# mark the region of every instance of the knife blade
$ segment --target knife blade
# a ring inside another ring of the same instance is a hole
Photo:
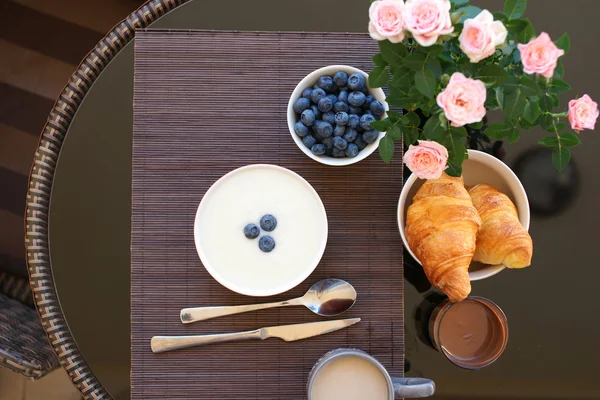
[[[360,317],[359,318],[349,319],[319,322],[267,327],[260,329],[262,335],[265,339],[273,337],[279,338],[285,341],[295,341],[333,332],[353,325],[361,321]]]
[[[285,341],[295,341],[333,332],[354,325],[362,320],[359,318],[349,319],[308,323],[268,327],[257,329],[252,331],[205,335],[183,336],[154,336],[151,340],[151,348],[154,353],[160,353],[172,350],[181,349],[196,346],[244,340],[263,340],[273,337],[279,338]]]

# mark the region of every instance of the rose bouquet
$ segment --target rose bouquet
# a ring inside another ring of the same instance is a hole
[[[379,146],[380,157],[387,163],[392,159],[395,141],[403,139],[408,148],[403,160],[413,172],[425,179],[438,178],[443,171],[453,176],[461,175],[463,162],[467,155],[466,148],[477,134],[486,141],[505,138],[511,143],[518,140],[521,133],[538,125],[549,133],[538,142],[553,149],[553,163],[557,170],[563,171],[570,159],[570,148],[581,143],[578,133],[585,129],[594,129],[599,113],[597,105],[587,94],[569,102],[567,110],[561,109],[558,94],[569,91],[571,87],[563,78],[564,71],[561,59],[569,50],[570,38],[566,33],[554,42],[547,33],[536,34],[530,20],[523,18],[527,0],[506,0],[503,11],[494,13],[470,5],[468,0],[377,0],[371,2],[369,30],[371,36],[379,42],[380,52],[373,57],[375,67],[369,74],[369,87],[388,86],[387,104],[404,109],[403,114],[390,110],[387,119],[371,123],[376,130],[387,132]],[[493,109],[503,113],[503,122],[487,125],[486,114]],[[563,120],[567,118],[571,129],[566,124]]]

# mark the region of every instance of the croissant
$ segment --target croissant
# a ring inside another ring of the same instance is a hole
[[[410,247],[423,266],[426,276],[433,285],[447,295],[452,302],[463,301],[470,293],[471,287],[468,271],[472,258],[475,252],[477,232],[481,224],[480,218],[464,185],[462,177],[458,178],[451,177],[443,173],[441,178],[426,181],[413,198],[413,203],[407,210],[406,235]]]
[[[469,193],[482,221],[482,226],[477,236],[476,251],[473,259],[482,263],[495,265],[502,264],[509,268],[522,268],[530,265],[533,251],[533,246],[531,237],[519,221],[516,207],[507,196],[492,186],[485,184],[479,184],[469,189]]]

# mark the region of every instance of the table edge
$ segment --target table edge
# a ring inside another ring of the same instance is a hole
[[[86,399],[113,399],[90,369],[78,347],[68,325],[58,298],[50,260],[48,221],[51,192],[54,179],[54,174],[59,155],[70,125],[90,88],[101,73],[115,56],[134,38],[136,29],[144,29],[170,11],[191,0],[149,0],[116,25],[87,55],[79,65],[58,97],[43,128],[35,153],[29,177],[25,214],[24,218],[26,259],[31,287],[36,308],[50,343],[58,357],[61,365],[67,372],[72,382]]]

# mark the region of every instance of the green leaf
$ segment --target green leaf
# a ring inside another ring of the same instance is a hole
[[[571,41],[569,35],[565,32],[555,43],[558,48],[564,50],[566,56],[568,53],[571,45]]]
[[[384,120],[380,120],[371,122],[370,124],[372,128],[380,132],[384,132],[388,130],[392,125],[390,121],[385,119]]]
[[[554,166],[559,172],[563,172],[569,162],[571,157],[571,153],[568,147],[560,146],[553,149],[552,160]]]
[[[459,22],[463,23],[465,20],[474,18],[482,12],[481,8],[474,6],[470,5],[465,8],[466,9],[465,13]]]
[[[569,147],[577,146],[577,145],[581,144],[581,141],[578,136],[571,132],[565,132],[560,135],[560,141],[561,145]]]
[[[450,132],[453,136],[458,137],[467,137],[468,135],[467,131],[465,127],[458,127],[450,126]]]
[[[524,112],[523,117],[524,115],[525,120],[532,124],[534,124],[542,112],[537,102],[530,99],[525,106]]]
[[[506,22],[508,19],[507,14],[503,12],[494,12],[493,14],[494,20],[498,20],[504,22]]]
[[[527,28],[527,26],[531,23],[527,20],[515,19],[510,21],[505,24],[508,31],[509,32],[513,34],[516,34],[522,31]]]
[[[472,129],[478,130],[482,128],[484,124],[483,125],[483,121],[478,122],[467,125]]]
[[[491,138],[496,139],[502,139],[506,137],[508,138],[515,137],[515,135],[518,135],[518,128],[514,126],[510,125],[500,124],[492,124],[485,130],[485,134]]]
[[[402,137],[402,132],[399,126],[397,125],[393,125],[389,131],[387,132],[387,136],[394,140],[400,140]]]
[[[419,133],[418,129],[410,127],[408,127],[404,129],[404,142],[406,145],[410,145],[415,143],[419,137]]]
[[[427,66],[431,69],[435,76],[437,80],[441,79],[442,71],[442,67],[440,62],[439,59],[435,58],[430,58],[427,62]]]
[[[504,7],[504,10],[507,15],[509,20],[517,19],[521,17],[524,13],[526,9],[527,5],[527,0],[506,0]]]
[[[504,81],[507,75],[506,71],[501,67],[497,65],[491,64],[481,68],[478,72],[477,79],[481,80],[488,88],[495,87],[501,85]]]
[[[407,118],[409,122],[405,125],[417,128],[419,128],[421,121],[419,115],[414,112],[411,111],[405,115]]]
[[[561,59],[559,58],[557,62],[557,67],[555,68],[553,78],[556,79],[562,79],[564,75],[564,66]]]
[[[523,118],[520,119],[519,120],[519,126],[523,129],[527,130],[528,131],[535,125],[529,122]]]
[[[373,62],[376,66],[383,67],[387,66],[387,62],[384,59],[382,55],[378,53],[372,57]]]
[[[443,52],[444,48],[442,45],[438,45],[437,44],[424,48],[427,53],[428,53],[430,57],[436,57],[440,55]]]
[[[540,108],[543,112],[548,112],[552,111],[553,107],[554,107],[553,102],[551,97],[545,94],[545,95],[541,97],[539,104]]]
[[[539,117],[539,123],[542,128],[548,131],[553,131],[554,127],[553,121],[553,117],[549,114],[545,113]]]
[[[522,91],[520,87],[516,91],[506,96],[505,115],[505,120],[511,120],[516,119],[523,115],[526,102],[526,97]]]
[[[368,84],[370,88],[377,88],[381,87],[385,85],[389,82],[389,74],[386,67],[376,67],[370,71],[368,79]]]
[[[381,140],[379,144],[379,154],[382,159],[386,164],[390,162],[393,156],[394,152],[394,140],[390,137],[386,135]]]
[[[548,94],[548,95],[552,101],[552,103],[554,107],[558,107],[560,105],[560,101],[558,95],[553,93]]]
[[[529,19],[524,20],[530,23],[521,31],[517,33],[517,39],[519,43],[528,43],[532,38],[536,37],[535,30]]]
[[[557,136],[547,136],[549,137],[544,137],[542,140],[538,141],[538,144],[549,147],[555,147],[559,145],[559,140]]]
[[[496,99],[496,100],[500,109],[504,109],[504,90],[502,87],[498,87],[495,89]]]
[[[503,91],[505,95],[507,95],[515,92],[520,86],[520,82],[518,78],[511,76],[509,76],[505,81],[503,84]]]
[[[398,112],[391,110],[386,111],[386,112],[390,121],[394,123],[398,121],[402,116]]]
[[[418,90],[429,99],[433,98],[437,84],[435,76],[433,72],[428,68],[425,67],[415,73],[415,84]]]
[[[537,95],[541,93],[541,90],[539,86],[535,81],[534,79],[527,75],[523,75],[520,80],[521,88],[522,93],[526,96],[533,96]]]
[[[414,71],[417,71],[423,68],[427,56],[421,53],[417,53],[415,52],[404,59],[403,65],[408,68]]]
[[[453,6],[454,5],[455,7],[459,7],[464,5],[468,3],[470,1],[468,0],[450,0]]]
[[[556,79],[551,82],[550,87],[550,92],[558,94],[563,93],[568,91],[571,90],[571,86],[566,82],[560,79]]]
[[[401,42],[399,43],[391,43],[388,39],[383,41],[379,41],[379,46],[381,55],[386,62],[391,65],[397,65],[401,64],[403,60],[408,54],[408,50],[405,44]]]
[[[467,155],[465,144],[465,139],[459,135],[453,133],[452,128],[448,134],[447,134],[443,144],[448,150],[449,155],[448,160],[448,167],[445,172],[451,176],[460,176],[462,173],[462,164]]]
[[[446,131],[446,124],[443,124],[438,117],[434,115],[430,118],[429,118],[424,127],[424,135],[426,139],[435,141],[441,143],[444,139]]]
[[[412,85],[414,81],[414,72],[407,68],[401,67],[394,73],[392,79],[391,86],[401,89],[405,90],[407,92]]]

